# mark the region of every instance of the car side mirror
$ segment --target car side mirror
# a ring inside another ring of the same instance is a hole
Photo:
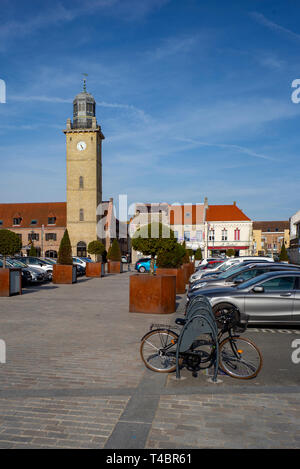
[[[238,284],[237,285],[242,283],[245,281],[242,279],[236,279],[235,281],[234,279],[234,284]]]
[[[253,292],[258,293],[263,293],[264,291],[264,287],[262,286],[256,286],[253,288]]]

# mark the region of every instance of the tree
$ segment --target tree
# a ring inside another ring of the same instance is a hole
[[[233,249],[227,249],[226,251],[226,255],[229,257],[234,257],[235,255],[235,250]]]
[[[12,256],[19,252],[22,248],[22,242],[19,236],[15,233],[9,230],[5,229],[1,229],[0,232],[0,254],[2,254],[4,259],[3,266],[4,269],[6,265],[6,256]]]
[[[158,267],[165,268],[177,268],[181,266],[186,252],[182,245],[178,243],[174,244],[174,245],[170,246],[170,249],[163,249],[159,250],[157,257],[157,261],[156,263]]]
[[[116,261],[120,262],[121,260],[121,252],[119,244],[117,240],[118,239],[114,239],[108,251],[107,258],[112,261]]]
[[[37,255],[37,251],[33,243],[34,242],[32,242],[29,252],[29,256],[34,257],[38,256]]]
[[[103,244],[100,240],[96,240],[91,242],[90,242],[88,246],[88,253],[91,254],[95,255],[95,260],[98,260],[100,255],[102,257],[105,250],[105,248]]]
[[[185,264],[190,262],[189,250],[187,248],[186,250],[186,245],[185,240],[182,245],[182,248],[183,246],[185,252],[183,260],[183,264],[184,262]]]
[[[157,256],[161,250],[171,250],[177,243],[174,233],[170,228],[162,224],[163,223],[153,222],[138,229],[135,233],[132,239],[132,245],[133,249],[142,253],[147,256],[151,256],[150,269],[150,273],[154,275],[154,266],[155,256]]]
[[[281,251],[279,256],[279,260],[282,261],[289,261],[289,260],[287,252],[284,241],[282,243]]]
[[[203,256],[202,258],[202,252],[201,248],[198,248],[195,253],[195,260],[202,260]]]
[[[57,264],[64,265],[72,265],[73,263],[72,254],[72,250],[70,240],[68,233],[68,230],[66,229],[60,244],[58,255]]]

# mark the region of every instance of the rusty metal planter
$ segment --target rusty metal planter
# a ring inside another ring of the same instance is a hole
[[[176,308],[176,276],[166,275],[135,274],[130,277],[130,286],[129,311],[134,312],[154,314],[169,314],[175,312]]]

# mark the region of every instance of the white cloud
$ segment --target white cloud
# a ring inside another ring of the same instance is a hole
[[[283,34],[288,37],[295,40],[299,41],[300,39],[300,34],[298,34],[278,24],[271,21],[262,14],[257,12],[253,12],[249,14],[256,20],[256,21],[270,29],[270,30]]]

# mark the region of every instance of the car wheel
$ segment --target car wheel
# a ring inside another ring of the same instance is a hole
[[[143,266],[142,265],[139,269],[140,274],[141,273],[145,273],[146,272],[146,268]]]
[[[220,303],[216,305],[213,308],[213,312],[219,329],[220,328],[224,325],[224,316],[229,317],[231,318],[233,323],[239,322],[240,316],[238,311],[235,306],[229,303]]]

